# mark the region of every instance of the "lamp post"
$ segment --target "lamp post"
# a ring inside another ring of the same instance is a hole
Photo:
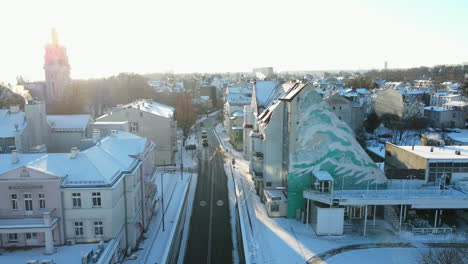
[[[180,149],[181,147],[180,154],[180,159],[181,165],[180,163],[181,175],[181,182],[183,179],[183,152],[182,154],[183,150],[183,145],[185,137],[182,138],[181,146]]]
[[[161,196],[162,206],[162,223],[163,233],[165,230],[165,215],[164,198],[164,185],[163,183],[164,171],[162,171],[161,176],[161,192],[162,198]],[[163,163],[165,167],[165,160]]]

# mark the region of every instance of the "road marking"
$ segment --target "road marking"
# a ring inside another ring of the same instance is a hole
[[[221,200],[218,200],[217,203],[218,206],[221,206],[225,203]]]
[[[200,206],[206,206],[206,202],[205,201],[201,201],[200,204]]]
[[[211,176],[210,197],[210,206],[209,225],[208,244],[208,249],[207,264],[210,264],[211,262],[211,248],[212,232],[212,228],[213,208],[213,197],[214,175],[214,166],[211,166]]]

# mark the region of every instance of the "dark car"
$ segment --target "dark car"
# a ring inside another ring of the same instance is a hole
[[[188,145],[184,148],[187,150],[196,150],[196,145],[191,144],[193,145]]]
[[[204,123],[202,123],[204,122],[200,123],[200,127],[204,127]]]
[[[206,147],[207,145],[208,147],[208,140],[207,139],[203,139],[202,144],[202,145]]]

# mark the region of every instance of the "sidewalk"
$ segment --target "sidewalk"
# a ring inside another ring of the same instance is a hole
[[[243,154],[236,151],[229,143],[223,127],[219,124],[215,130],[218,137],[226,150],[225,169],[227,175],[234,178],[236,193],[241,220],[242,232],[245,253],[246,263],[305,263],[316,256],[320,259],[321,253],[326,254],[332,250],[358,244],[373,244],[380,243],[395,244],[415,241],[390,234],[384,230],[377,230],[365,237],[358,235],[346,234],[342,236],[316,236],[311,227],[304,224],[294,219],[278,218],[272,218],[268,217],[265,207],[260,201],[259,197],[256,193],[251,175],[248,172],[248,161],[244,159]],[[406,256],[410,256],[416,260],[420,253],[419,247],[414,249],[379,248],[379,256],[386,263],[397,263],[402,260],[394,254],[395,250],[406,251]],[[236,160],[235,169],[231,170],[231,160],[234,156]],[[424,237],[425,241],[433,239],[438,240],[445,239],[441,237]],[[353,254],[361,254],[360,250],[355,250]]]
[[[178,150],[175,154],[177,164],[173,166],[159,167],[155,176],[155,182],[158,187],[156,209],[148,229],[144,235],[145,239],[139,245],[139,249],[135,254],[139,257],[135,260],[122,262],[128,264],[161,263],[165,263],[167,258],[177,225],[180,216],[182,212],[182,207],[187,193],[189,189],[196,185],[197,173],[193,172],[197,165],[197,155],[196,151],[187,151],[182,147],[182,155],[184,170],[182,175],[180,171],[180,147],[181,141],[178,139]],[[163,228],[162,194],[164,190],[164,231]],[[194,140],[193,134],[190,140]]]

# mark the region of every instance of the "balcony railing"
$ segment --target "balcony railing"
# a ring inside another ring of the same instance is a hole
[[[6,219],[25,218],[38,218],[42,217],[47,214],[51,217],[57,217],[55,208],[51,209],[48,208],[44,209],[40,209],[32,211],[20,210],[4,209],[0,209],[0,219]]]

